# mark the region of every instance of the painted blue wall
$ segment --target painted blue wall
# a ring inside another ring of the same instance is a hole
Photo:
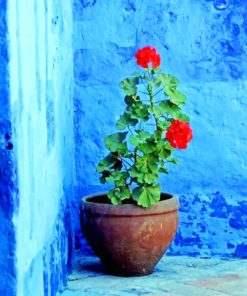
[[[47,1],[17,0],[9,2],[8,9],[9,31],[9,47],[10,61],[9,65],[11,106],[13,130],[13,142],[17,160],[19,207],[15,214],[14,220],[16,225],[16,242],[17,296],[53,296],[60,290],[65,282],[70,264],[72,230],[70,226],[70,216],[69,205],[73,201],[74,179],[73,100],[72,7],[70,0],[61,1],[57,0]]]
[[[138,48],[148,45],[155,46],[162,57],[162,67],[164,71],[176,75],[181,80],[181,88],[188,96],[186,110],[190,115],[195,139],[186,151],[177,151],[177,156],[181,159],[179,167],[171,167],[170,175],[161,179],[163,191],[176,193],[181,200],[180,215],[180,227],[174,243],[170,249],[170,253],[209,256],[214,255],[247,257],[247,200],[247,156],[245,152],[247,143],[246,128],[247,108],[247,57],[246,53],[247,33],[247,2],[243,0],[214,0],[189,1],[171,0],[166,1],[128,0],[115,1],[93,0],[74,0],[74,67],[75,89],[74,101],[75,109],[75,128],[77,187],[77,197],[78,203],[83,195],[105,189],[99,182],[95,169],[97,163],[106,153],[103,144],[104,137],[113,132],[116,119],[123,110],[123,94],[118,85],[121,79],[138,69],[135,63],[134,55]],[[78,228],[78,240],[80,240],[80,233]]]
[[[6,295],[11,296],[16,294],[16,285],[15,250],[16,246],[15,229],[13,219],[14,210],[18,203],[17,194],[16,165],[15,156],[13,153],[11,116],[10,109],[9,82],[8,64],[9,60],[7,38],[7,5],[6,1],[0,1],[0,243],[0,295]]]
[[[70,206],[73,201],[74,191],[74,151],[73,128],[73,62],[72,39],[72,5],[70,0],[66,0],[62,3],[58,0],[35,1],[31,0],[0,0],[0,140],[0,295],[9,296],[53,296],[63,288],[71,262],[73,238],[71,223]]]

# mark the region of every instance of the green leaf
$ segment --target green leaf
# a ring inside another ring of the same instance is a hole
[[[138,146],[140,144],[140,140],[138,136],[135,136],[133,135],[129,137],[130,141],[131,144],[135,146]]]
[[[179,108],[176,106],[178,105],[176,105],[171,102],[167,100],[162,102],[159,105],[159,106],[162,110],[163,113],[169,113],[167,114],[172,115],[174,116],[174,112],[175,113],[179,111]]]
[[[186,114],[182,113],[181,109],[176,105],[169,101],[165,101],[160,104],[165,112],[166,112],[174,118],[179,119],[183,121],[189,122],[190,120],[188,116]]]
[[[131,125],[129,126],[135,126],[138,122],[138,120],[134,119],[131,118],[130,114],[129,114],[126,112],[124,112],[123,115],[122,114],[119,120],[118,120],[116,124],[116,128],[119,130],[124,130],[127,126]]]
[[[164,89],[164,92],[166,96],[168,96],[170,101],[176,105],[184,105],[186,98],[186,97],[184,94],[177,90],[177,85],[178,87],[179,82],[177,78],[171,75],[167,74],[162,74],[161,72],[155,79],[156,83],[160,82]]]
[[[139,78],[137,77],[130,77],[132,78],[127,78],[123,80],[120,84],[120,87],[125,91],[126,95],[131,96],[132,96],[136,95],[137,89],[137,85],[139,81]]]
[[[140,101],[140,97],[135,95],[131,96],[125,96],[124,100],[125,102],[128,106],[132,105],[137,102]]]
[[[114,134],[113,134],[106,137],[105,140],[106,145],[110,144],[111,145],[113,143],[123,143],[124,139],[125,140],[127,133],[128,132],[119,132]]]
[[[140,173],[134,165],[132,168],[131,166],[131,169],[129,171],[130,177],[135,178],[137,178],[138,177]]]
[[[129,179],[129,174],[126,172],[116,171],[112,171],[114,172],[111,172],[109,177],[106,178],[106,181],[111,183],[115,183],[116,187],[125,186],[127,182],[128,177]]]
[[[149,118],[149,110],[148,112],[149,106],[144,104],[140,101],[136,101],[134,104],[128,107],[127,108],[128,113],[129,113],[131,118],[134,119],[141,119],[145,121],[147,121]]]
[[[137,182],[141,184],[145,183],[144,176],[145,178],[145,173],[144,173],[140,171],[135,167],[132,167],[129,172],[129,173],[131,177],[132,178],[136,181],[134,182]]]
[[[159,173],[163,173],[168,174],[168,169],[163,167],[162,167],[160,168],[159,169]]]
[[[157,80],[154,80],[150,82],[152,89],[156,89],[160,87],[161,86],[161,82]]]
[[[188,115],[181,113],[179,113],[174,116],[176,119],[180,119],[182,121],[186,122],[190,122],[190,120],[189,116],[186,116]]]
[[[144,143],[139,145],[139,149],[145,154],[149,154],[153,152],[154,152],[155,148],[154,144],[153,146],[152,143]]]
[[[96,170],[99,173],[101,173],[108,170],[113,167],[116,161],[116,157],[115,157],[111,154],[110,154],[107,156],[99,162],[97,167]]]
[[[133,190],[132,195],[135,200],[137,200],[138,205],[143,206],[141,207],[147,208],[158,202],[160,199],[160,185],[158,184],[154,186],[140,187],[138,187]]]
[[[183,106],[186,100],[186,96],[184,94],[177,90],[166,88],[165,91],[166,95],[168,96],[170,101],[176,105],[180,106],[179,105]]]
[[[121,200],[129,199],[130,197],[130,191],[128,187],[124,186],[118,188],[119,190],[117,194],[118,198]]]
[[[166,100],[166,101],[161,102],[158,107],[159,107],[160,113],[171,115],[174,118],[179,119],[183,121],[189,122],[189,117],[187,115],[183,114],[180,108],[175,104],[170,101]]]
[[[135,135],[130,136],[130,140],[131,144],[136,145],[134,146],[139,146],[137,145],[144,143],[146,139],[150,137],[150,134],[148,132],[140,130],[141,131],[137,131],[137,135],[133,136]]]
[[[167,130],[171,123],[170,121],[164,120],[159,120],[158,122],[158,126],[163,130]]]
[[[160,105],[156,105],[154,106],[152,107],[154,108],[149,108],[149,111],[150,109],[152,113],[157,117],[159,117],[163,116],[165,112],[164,111]]]
[[[137,157],[136,162],[136,167],[138,170],[139,171],[143,173],[149,172],[148,171],[148,158],[145,156],[141,157]]]
[[[149,111],[152,113],[157,117],[159,118],[163,116],[170,116],[173,118],[179,119],[183,121],[189,122],[189,117],[183,113],[182,112],[178,105],[178,101],[176,105],[172,102],[168,100],[164,101],[162,101],[159,105],[155,105],[152,109],[150,106]],[[167,127],[168,126],[165,126],[165,130]],[[160,127],[162,127],[161,125]]]
[[[167,74],[160,73],[160,74],[156,76],[154,80],[157,85],[160,83],[163,87],[164,89],[169,88],[176,89],[179,83],[179,80],[174,76]]]
[[[143,156],[138,156],[136,159],[136,167],[139,171],[144,172],[152,172],[156,169],[158,160],[157,156],[153,155],[145,155]]]
[[[122,187],[116,187],[108,192],[108,196],[110,199],[113,205],[118,205],[122,203],[122,200],[129,199],[130,197],[130,192],[129,188],[125,186],[120,186]]]
[[[120,132],[107,136],[105,139],[105,144],[106,148],[110,150],[112,152],[117,152],[121,155],[124,155],[129,152],[128,151],[127,143],[122,141],[126,140],[125,139],[127,134],[127,132]]]
[[[115,189],[116,188],[112,189],[107,193],[109,194],[107,194],[109,199],[110,199],[112,204],[114,205],[118,205],[121,204],[121,200],[119,200],[119,199],[116,195]]]
[[[142,130],[138,130],[137,132],[140,139],[144,140],[143,141],[150,137],[150,134],[147,132]]]
[[[154,173],[148,173],[144,174],[144,179],[145,183],[150,184],[152,184],[156,182],[158,178],[158,174]]]
[[[106,178],[109,177],[110,173],[110,172],[106,170],[107,171],[103,171],[101,177],[100,176],[100,181],[102,184],[106,183]]]
[[[160,153],[160,157],[165,158],[163,159],[167,159],[169,156],[170,158],[170,156],[174,149],[170,144],[169,142],[165,142]]]
[[[164,146],[165,149],[171,152],[173,152],[174,148],[171,146],[169,142],[165,141]]]
[[[144,79],[145,77],[145,75],[138,72],[134,72],[134,76],[140,78]]]
[[[167,159],[167,161],[175,164],[179,164],[179,160],[177,158],[167,157],[166,161]]]
[[[135,165],[130,169],[130,175],[131,177],[136,179],[138,183],[143,184],[152,184],[158,180],[158,160],[156,157],[145,155],[141,157],[137,157]]]
[[[149,117],[148,106],[146,105],[142,105],[136,108],[135,109],[135,116],[137,119],[141,119],[145,121],[147,121]]]
[[[129,172],[131,177],[140,184],[147,184],[149,185],[155,183],[158,179],[158,170],[157,170],[153,172],[146,171],[146,172],[141,171],[136,168],[131,168],[130,172]]]

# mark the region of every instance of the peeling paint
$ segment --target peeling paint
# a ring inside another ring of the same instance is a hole
[[[114,132],[115,121],[123,111],[123,94],[117,85],[122,79],[138,70],[133,57],[138,48],[147,45],[155,46],[162,57],[162,67],[166,72],[176,75],[181,82],[181,87],[188,97],[186,108],[191,117],[191,123],[194,133],[194,139],[187,151],[177,151],[176,156],[181,160],[179,166],[170,168],[170,175],[160,178],[163,191],[175,193],[180,197],[180,227],[174,243],[170,249],[170,254],[184,254],[206,256],[218,255],[225,256],[245,256],[246,227],[247,211],[244,200],[247,194],[247,177],[246,173],[247,157],[245,152],[247,143],[246,131],[247,103],[247,58],[246,54],[247,34],[247,2],[243,0],[164,1],[158,0],[154,2],[137,0],[104,2],[99,0],[96,5],[82,9],[81,1],[77,0],[74,3],[74,67],[75,89],[74,99],[75,109],[74,127],[76,148],[77,192],[78,205],[83,195],[109,189],[100,184],[95,168],[97,163],[106,153],[103,140],[106,135]],[[78,221],[75,221],[77,229],[76,240],[78,246],[82,238]],[[82,243],[84,251],[86,246]]]

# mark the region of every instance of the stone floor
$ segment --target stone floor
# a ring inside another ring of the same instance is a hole
[[[247,296],[247,260],[224,260],[217,258],[208,259],[180,256],[174,257],[168,256],[164,256],[157,266],[153,274],[141,277],[120,277],[108,275],[104,273],[104,269],[101,265],[98,259],[92,256],[80,256],[72,274],[70,275],[68,284],[61,296],[140,296],[144,295],[157,296],[221,296],[225,295],[242,296]]]

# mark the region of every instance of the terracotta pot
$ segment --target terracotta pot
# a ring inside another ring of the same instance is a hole
[[[107,204],[107,198],[105,193],[101,193],[85,197],[83,201],[82,208],[81,225],[85,236],[95,253],[108,268],[111,273],[128,276],[133,275],[143,275],[150,274],[169,246],[176,232],[178,221],[178,199],[175,195],[161,194],[161,201],[147,209],[142,208],[132,204],[125,204],[118,206]]]

